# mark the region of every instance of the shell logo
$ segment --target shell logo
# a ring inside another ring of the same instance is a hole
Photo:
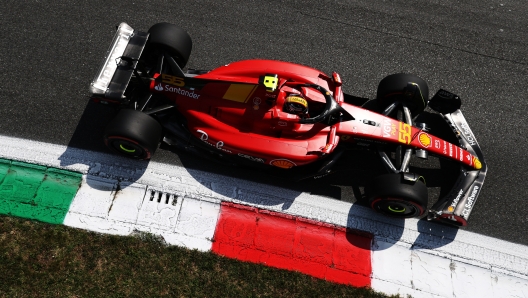
[[[297,165],[291,161],[284,159],[278,159],[270,161],[270,165],[272,165],[280,168],[289,169]]]
[[[480,170],[482,167],[482,165],[479,159],[475,157],[473,157],[473,165],[475,169]]]
[[[432,143],[432,141],[431,137],[427,134],[422,132],[422,133],[419,134],[419,141],[422,146],[426,148],[430,147]]]

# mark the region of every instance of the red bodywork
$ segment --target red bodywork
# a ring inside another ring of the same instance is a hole
[[[344,102],[339,75],[334,73],[331,77],[313,68],[287,62],[267,60],[247,60],[232,63],[193,78],[182,78],[166,75],[157,76],[151,83],[150,88],[152,93],[161,93],[174,102],[187,121],[187,126],[191,133],[205,143],[227,154],[237,155],[255,161],[283,168],[309,164],[332,152],[339,142],[362,142],[401,143],[425,150],[458,161],[478,170],[482,166],[477,157],[457,146],[404,123]],[[330,91],[338,103],[356,119],[329,125],[323,123],[309,124],[299,124],[299,116],[284,112],[282,107],[286,96],[293,93],[300,93],[308,100],[310,118],[325,108],[325,98],[321,93],[309,87],[295,87],[295,83],[317,84]],[[278,75],[277,90],[269,93],[260,80],[266,74]]]

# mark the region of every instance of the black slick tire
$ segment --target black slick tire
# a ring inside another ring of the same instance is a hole
[[[162,133],[162,127],[154,118],[144,113],[135,110],[123,109],[117,115],[107,126],[104,135],[104,141],[106,146],[112,150],[131,158],[148,160],[152,157],[158,146]]]
[[[160,48],[169,52],[179,66],[183,69],[189,60],[192,48],[192,39],[186,31],[175,25],[168,23],[157,23],[148,30],[149,36],[147,43],[149,48]]]
[[[418,76],[411,74],[398,73],[398,74],[389,75],[379,82],[377,93],[377,100],[381,108],[384,109],[395,101],[403,99],[410,110],[412,115],[416,115],[422,112],[427,105],[429,90],[427,83]],[[406,98],[404,95],[404,89],[407,87],[408,83],[414,83],[418,85],[420,92],[411,98]]]
[[[403,174],[399,173],[392,173],[376,177],[366,186],[365,191],[370,207],[377,212],[394,217],[403,218],[421,217],[426,211],[428,202],[428,196],[427,189],[424,183],[419,179],[415,181],[408,181],[403,178]]]

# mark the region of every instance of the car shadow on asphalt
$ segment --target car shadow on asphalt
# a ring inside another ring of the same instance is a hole
[[[304,193],[341,201],[353,203],[348,213],[347,228],[351,234],[366,228],[372,230],[372,227],[362,227],[358,220],[360,217],[379,216],[369,209],[368,204],[364,202],[363,187],[371,178],[386,172],[376,151],[352,150],[342,157],[333,174],[317,179],[305,179],[297,182],[286,174],[276,176],[271,172],[258,171],[245,167],[236,167],[213,163],[206,159],[183,153],[171,147],[162,145],[157,154],[163,156],[177,156],[178,162],[196,180],[212,191],[247,204],[264,205],[281,205],[281,210],[286,211],[291,208],[293,202]],[[116,165],[123,164],[128,169],[133,169],[130,182],[135,182],[144,174],[149,162],[129,159],[116,155],[110,155],[103,142],[103,133],[106,126],[116,114],[118,109],[89,101],[71,138],[66,151],[60,156],[61,166],[68,166],[79,162],[79,152],[96,152],[105,153],[106,161],[88,156],[80,158],[88,168],[88,173],[95,173],[104,179],[105,169],[100,168],[105,164]],[[410,171],[418,172],[426,177],[429,192],[430,206],[440,196],[445,195],[456,177],[457,167],[453,167],[452,163],[439,159],[437,168],[421,167],[428,162],[423,161],[411,166]],[[434,249],[452,242],[457,233],[458,228],[421,220],[417,224],[418,236],[412,246]],[[273,188],[281,194],[265,200],[257,193],[245,195],[235,194],[228,188],[223,194],[217,183],[203,179],[205,173],[218,174],[218,177],[229,177],[255,185],[267,185],[264,189]],[[405,230],[405,219],[385,218],[382,225],[385,230],[373,232],[378,237],[390,237],[391,243],[395,243],[402,237]],[[88,182],[91,187],[98,188],[101,184]],[[354,245],[354,239],[350,238],[350,243]],[[377,222],[374,218],[371,222]],[[164,162],[163,158],[159,161]]]
[[[243,204],[262,206],[280,206],[281,210],[287,212],[295,201],[301,197],[303,193],[324,197],[330,199],[353,203],[349,210],[347,218],[346,237],[350,244],[360,248],[368,249],[356,236],[370,230],[377,240],[385,241],[384,246],[378,246],[375,250],[386,250],[401,241],[410,241],[402,238],[406,230],[406,220],[402,219],[383,216],[374,212],[364,201],[363,189],[365,184],[373,177],[386,172],[376,153],[352,152],[342,160],[343,164],[338,168],[336,173],[327,176],[320,179],[308,179],[300,181],[293,181],[266,173],[243,167],[212,167],[202,160],[181,153],[175,152],[180,158],[182,164],[197,181],[203,181],[203,172],[213,173],[226,177],[247,181],[247,188],[253,185],[268,185],[263,189],[267,192],[274,188],[281,191],[280,195],[271,198],[267,195],[259,196],[257,192],[246,196],[235,194],[230,190],[219,193]],[[422,219],[418,221],[416,227],[407,227],[414,231],[411,237],[415,237],[410,249],[426,248],[431,249],[439,248],[452,242],[457,234],[458,228]],[[424,172],[431,187],[430,206],[435,202],[437,197],[448,192],[450,187],[442,177],[447,172],[436,169],[424,169],[414,167],[410,169]],[[454,167],[439,160],[440,165],[448,169],[448,173]],[[220,190],[206,183],[202,184],[215,192]]]
[[[107,170],[103,167],[107,164],[114,168],[119,167],[119,164],[126,165],[129,174],[131,174],[132,182],[137,181],[144,173],[150,161],[134,160],[111,153],[104,144],[103,140],[103,136],[106,125],[110,122],[117,113],[118,109],[114,107],[88,101],[84,111],[69,142],[66,150],[59,158],[61,166],[69,166],[80,163],[88,166],[88,175],[93,173],[100,178],[112,178]],[[93,188],[97,189],[101,188],[102,183],[93,183],[97,180],[87,179],[86,183]],[[90,156],[92,151],[96,153]],[[108,170],[116,170],[108,168]],[[103,158],[106,160],[99,160]]]

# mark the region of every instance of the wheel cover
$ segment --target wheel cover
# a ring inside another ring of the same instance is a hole
[[[371,208],[378,212],[391,216],[395,217],[406,218],[410,218],[419,216],[423,214],[424,210],[421,206],[416,203],[404,198],[397,198],[388,197],[384,198],[378,198],[372,201]]]
[[[406,207],[399,206],[395,206],[389,205],[387,207],[390,212],[397,213],[401,213],[406,211]]]
[[[130,157],[142,159],[148,156],[148,151],[137,143],[131,140],[119,137],[109,137],[108,142],[110,143],[110,147],[122,154]]]
[[[119,143],[119,149],[127,153],[133,153],[137,150],[136,149],[131,147],[132,148],[127,148],[126,145],[121,143],[120,145]]]

